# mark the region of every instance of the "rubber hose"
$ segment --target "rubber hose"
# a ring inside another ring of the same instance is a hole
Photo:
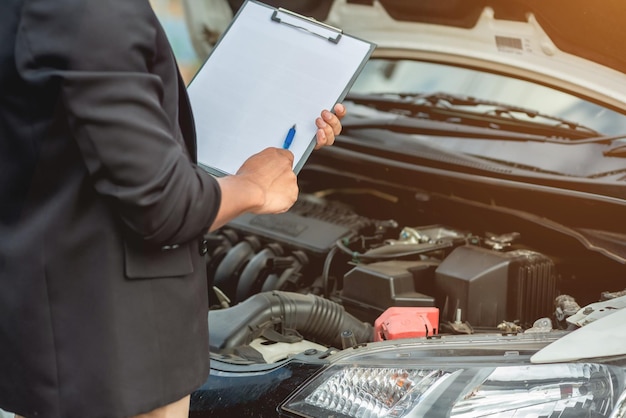
[[[341,333],[349,329],[353,334],[357,343],[373,342],[373,328],[371,324],[361,321],[345,311],[342,305],[327,299],[311,294],[304,295],[299,293],[279,291],[270,291],[256,294],[245,301],[227,309],[213,310],[209,311],[209,324],[210,344],[212,351],[219,351],[248,344],[255,338],[256,331],[269,324],[282,324],[282,328],[296,329],[305,339],[336,348],[342,348]]]

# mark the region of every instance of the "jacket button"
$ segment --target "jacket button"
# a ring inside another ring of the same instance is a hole
[[[202,239],[201,241],[200,239],[199,252],[202,257],[208,253],[208,242],[206,239]]]

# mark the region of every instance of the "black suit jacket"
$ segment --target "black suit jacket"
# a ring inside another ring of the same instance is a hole
[[[167,40],[147,0],[1,0],[0,5],[0,408],[29,417],[123,417],[147,411],[182,398],[204,382],[208,373],[208,350],[206,268],[197,242],[215,218],[221,195],[214,179],[196,166],[193,124],[186,94]]]

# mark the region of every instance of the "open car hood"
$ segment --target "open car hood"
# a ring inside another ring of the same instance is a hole
[[[597,4],[581,0],[547,2],[542,0],[458,0],[424,1],[380,0],[380,4],[395,21],[423,23],[470,29],[478,23],[485,8],[492,8],[496,19],[527,22],[529,14],[533,15],[549,37],[560,50],[626,73],[626,59],[622,42],[626,5],[618,0],[608,0]],[[375,1],[353,2],[373,5]]]
[[[565,91],[575,91],[580,95],[621,110],[626,109],[626,84],[622,80],[626,70],[626,49],[623,45],[623,21],[626,17],[626,3],[616,0],[608,0],[598,3],[581,0],[547,2],[543,0],[443,0],[439,1],[369,0],[328,0],[324,1],[302,0],[266,0],[267,4],[288,9],[338,27],[351,34],[375,42],[378,46],[374,56],[415,58],[444,62],[453,62],[540,82]],[[228,0],[233,12],[242,4],[242,0]]]
[[[562,1],[526,0],[440,0],[436,2],[423,0],[414,1],[394,0],[267,0],[263,2],[276,7],[284,7],[324,22],[336,18],[330,16],[332,9],[342,4],[351,4],[351,7],[364,9],[381,5],[389,16],[397,22],[430,24],[469,29],[476,25],[486,7],[493,9],[497,19],[527,22],[529,12],[533,14],[541,26],[560,50],[626,73],[626,58],[625,49],[622,42],[624,21],[626,17],[626,4],[620,0],[606,0],[600,3],[581,0]],[[227,0],[232,11],[236,11],[244,0]],[[376,26],[380,21],[375,20],[364,22],[370,26]],[[350,18],[343,23],[349,24]]]
[[[626,57],[617,20],[626,16],[624,3],[613,1],[603,3],[602,8],[577,0],[573,2],[507,1],[485,0],[470,1],[446,0],[439,2],[403,2],[396,0],[384,0],[361,5],[344,0],[338,0],[333,3],[326,20],[330,24],[334,24],[349,33],[374,41],[378,46],[374,56],[416,58],[441,62],[451,62],[527,79],[581,95],[619,110],[626,110],[626,84],[623,77],[626,72]]]

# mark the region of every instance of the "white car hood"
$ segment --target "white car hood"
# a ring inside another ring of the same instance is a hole
[[[326,23],[337,27],[350,34],[377,43],[374,57],[405,58],[416,58],[442,62],[460,63],[469,67],[480,68],[527,79],[580,95],[622,111],[626,110],[626,75],[617,70],[563,51],[553,41],[541,26],[533,13],[526,13],[526,22],[496,19],[493,7],[485,7],[475,25],[470,28],[410,21],[399,21],[392,18],[380,2],[376,1],[371,5],[354,4],[344,0],[335,0],[331,8]]]

